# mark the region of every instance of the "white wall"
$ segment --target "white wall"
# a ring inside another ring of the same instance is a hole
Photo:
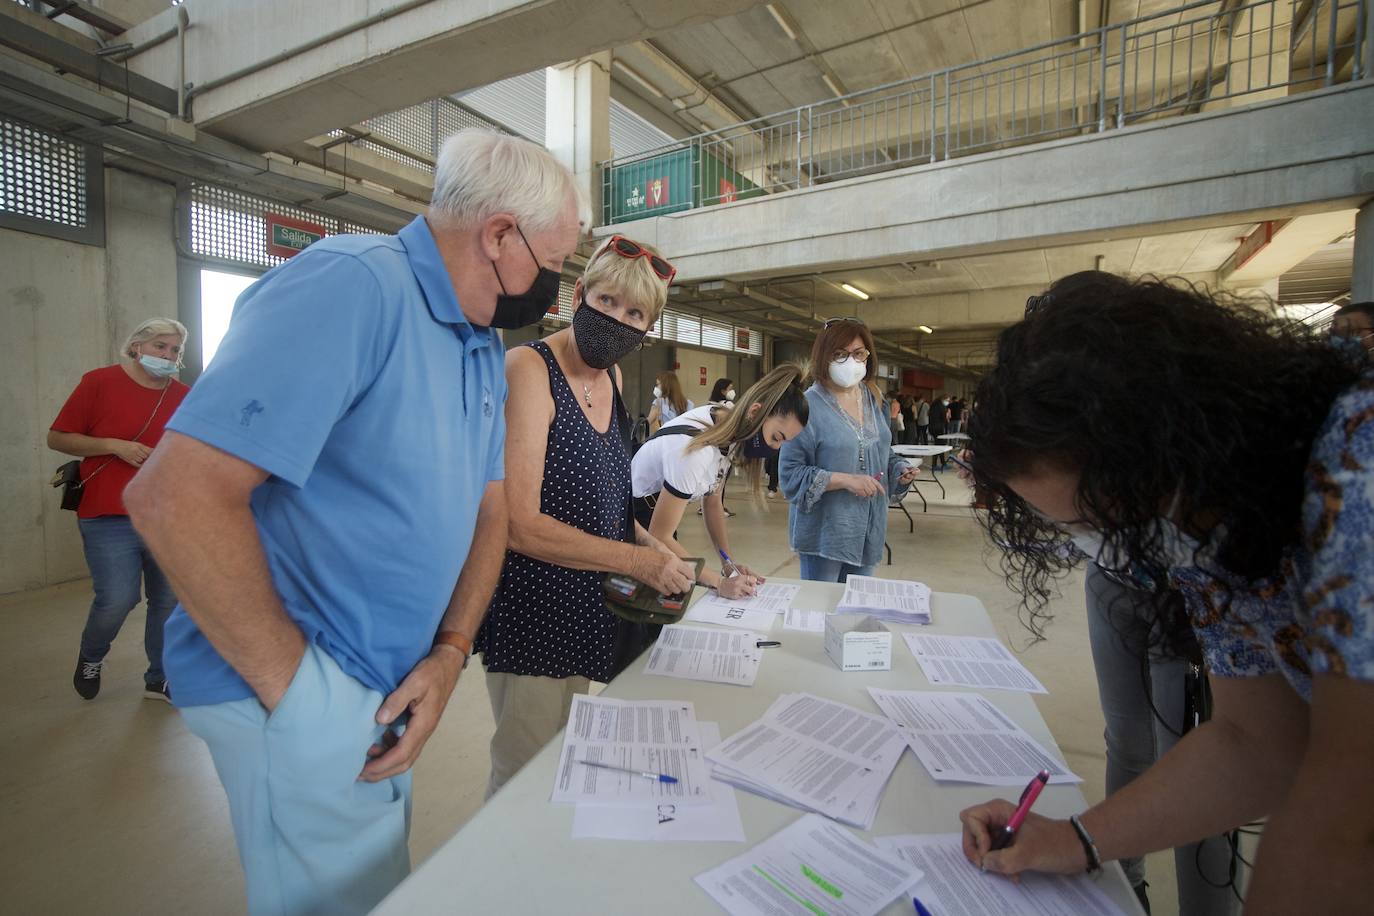
[[[678,366],[675,371],[683,388],[685,396],[697,406],[707,403],[713,386],[717,378],[730,377],[728,368],[729,358],[726,353],[678,346],[675,350],[675,356]],[[703,385],[701,371],[703,367],[706,371]]]
[[[67,458],[46,448],[45,437],[52,420],[85,371],[114,362],[119,345],[136,324],[155,315],[177,317],[176,260],[172,226],[174,188],[122,172],[106,170],[106,246],[101,248],[0,229],[4,268],[0,275],[0,301],[4,306],[4,332],[0,334],[0,507],[0,594],[86,576],[75,514],[60,509],[58,492],[46,486],[52,471]]]

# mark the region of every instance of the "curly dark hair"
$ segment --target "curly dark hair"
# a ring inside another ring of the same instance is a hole
[[[1178,279],[1127,279],[1094,270],[1066,276],[1029,302],[1025,319],[1000,333],[995,368],[979,384],[970,432],[976,482],[993,493],[982,522],[993,542],[1003,546],[1001,569],[1022,599],[1023,620],[1034,635],[1042,637],[1052,581],[1076,564],[1078,558],[1062,528],[1035,511],[1006,482],[1029,473],[1056,469],[1077,474],[1076,508],[1102,532],[1107,555],[1153,593],[1154,620],[1145,622],[1164,644],[1184,640],[1188,626],[1176,595],[1167,588],[1167,546],[1158,519],[1175,506],[1174,520],[1203,544],[1193,557],[1235,588],[1252,587],[1279,574],[1281,553],[1297,541],[1308,453],[1333,399],[1359,376],[1359,366],[1298,323],[1274,317],[1273,310],[1225,294],[1211,293]]]

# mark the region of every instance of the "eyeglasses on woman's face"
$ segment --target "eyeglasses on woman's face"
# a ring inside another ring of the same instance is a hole
[[[870,351],[861,345],[857,345],[847,349],[839,349],[834,351],[831,356],[831,361],[837,364],[841,364],[851,359],[862,363],[866,363],[870,355]]]

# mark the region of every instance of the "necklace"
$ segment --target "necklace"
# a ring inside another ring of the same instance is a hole
[[[589,407],[593,406],[590,391],[590,386],[583,382],[582,386],[584,391],[584,399],[587,406]]]

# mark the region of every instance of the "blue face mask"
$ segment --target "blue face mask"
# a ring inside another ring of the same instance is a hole
[[[159,378],[168,378],[178,371],[178,365],[173,361],[158,357],[146,355],[141,355],[138,360],[141,366],[153,376]]]

